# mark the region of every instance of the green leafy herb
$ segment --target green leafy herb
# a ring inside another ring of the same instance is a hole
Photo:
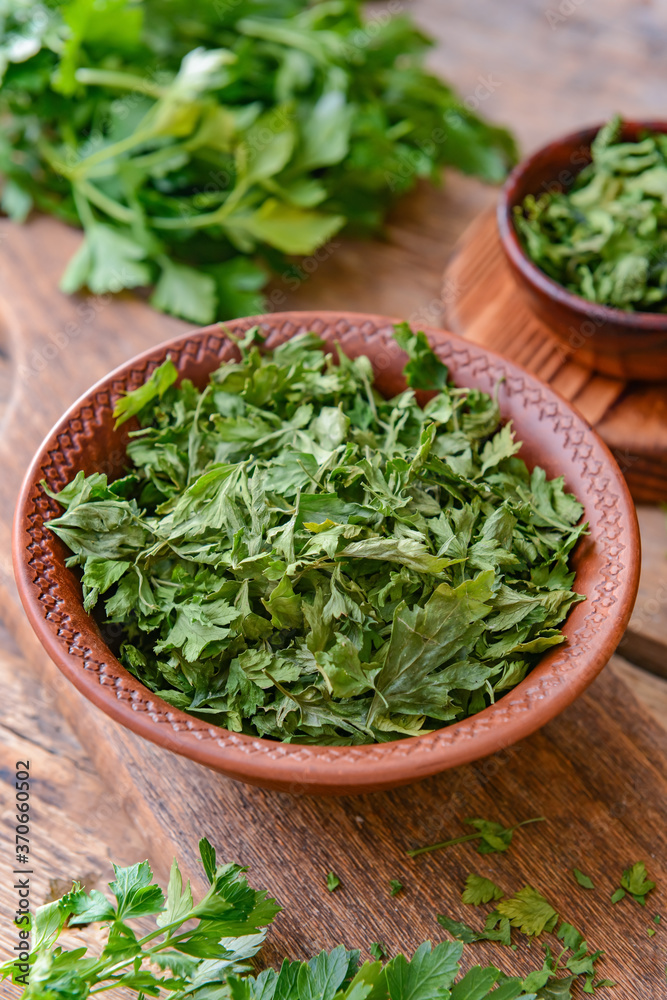
[[[210,885],[207,894],[196,904],[188,882],[184,886],[178,864],[173,862],[166,896],[154,881],[147,861],[125,868],[114,866],[115,878],[110,884],[115,903],[95,889],[88,894],[77,882],[62,898],[37,909],[32,929],[33,947],[29,957],[28,984],[22,996],[27,1000],[44,1000],[57,997],[77,999],[120,986],[141,996],[160,996],[163,989],[176,1000],[196,989],[213,998],[212,985],[248,969],[247,961],[260,950],[268,926],[281,908],[262,890],[252,890],[243,876],[246,869],[234,864],[217,864],[212,845],[203,839],[199,846]],[[58,941],[66,927],[92,923],[103,923],[108,940],[100,957],[87,957],[86,948],[64,949]],[[155,916],[155,928],[141,935],[130,925],[136,918]],[[10,978],[17,968],[10,961],[0,968],[0,979]]]
[[[341,883],[340,879],[334,872],[330,871],[327,875],[327,888],[331,893],[339,887]]]
[[[600,130],[591,147],[592,162],[580,172],[568,190],[547,190],[538,196],[528,195],[521,206],[515,208],[515,225],[528,255],[546,274],[571,291],[591,301],[629,311],[666,311],[667,304],[667,135],[646,131],[637,142],[618,141],[621,123],[617,116]]]
[[[399,880],[393,879],[389,881],[390,895],[393,897],[397,896],[403,889],[403,884]]]
[[[462,900],[464,904],[477,906],[500,899],[504,896],[504,891],[491,880],[475,873],[470,873],[467,877],[465,887],[462,894]]]
[[[524,980],[523,987],[528,992],[534,991],[543,1000],[570,1000],[575,981],[580,980],[584,993],[592,993],[597,987],[616,985],[610,980],[595,981],[596,964],[603,954],[600,950],[590,952],[588,944],[573,925],[563,922],[558,926],[557,937],[563,946],[559,953],[554,953],[549,945],[543,945],[546,957],[541,969],[537,969]],[[543,896],[527,885],[523,890],[502,904],[488,916],[483,931],[477,931],[466,924],[442,915],[437,916],[438,922],[456,939],[466,944],[482,941],[496,941],[515,950],[517,946],[511,943],[511,927],[515,926],[532,938],[555,930],[558,920],[557,914]]]
[[[454,920],[446,915],[438,915],[437,920],[454,938],[468,944],[480,941],[495,941],[507,946],[511,946],[511,926],[509,918],[499,914],[496,909],[487,916],[484,927],[481,931],[476,931],[466,923]]]
[[[418,735],[481,711],[521,681],[545,651],[565,640],[559,626],[579,596],[571,590],[568,554],[586,530],[579,502],[539,467],[530,471],[518,457],[511,425],[501,426],[496,401],[483,392],[447,385],[422,408],[411,388],[387,401],[372,386],[372,367],[366,357],[332,359],[314,333],[299,335],[271,351],[263,350],[256,330],[239,345],[240,360],[221,365],[201,392],[186,380],[176,386],[170,360],[117,404],[117,420],[136,417],[127,451],[128,475],[110,485],[101,474],[76,478],[55,496],[66,512],[48,524],[73,552],[68,565],[81,567],[84,605],[121,634],[117,652],[127,669],[168,702],[230,730],[301,743],[360,744]],[[508,849],[514,828],[472,819],[482,852]],[[427,366],[426,339],[401,330],[401,343]],[[431,352],[431,371],[438,372],[439,359]]]
[[[0,171],[5,175],[1,208],[22,222],[33,205],[85,229],[85,241],[67,266],[61,286],[69,293],[86,285],[95,294],[154,284],[153,306],[199,323],[262,311],[261,289],[272,269],[292,280],[285,255],[310,255],[344,227],[361,235],[377,232],[393,202],[423,177],[437,182],[444,164],[498,183],[517,156],[512,136],[469,111],[454,91],[423,68],[429,41],[406,14],[365,22],[361,0],[311,4],[304,0],[242,0],[216,5],[204,0],[84,0],[43,4],[36,0],[13,0],[3,5],[0,50]]]
[[[503,900],[498,903],[497,910],[501,915],[507,917],[512,925],[527,935],[536,936],[542,934],[545,930],[549,931],[553,930],[558,919],[558,914],[543,896],[536,890],[528,885],[509,898]]]
[[[613,894],[611,898],[612,903],[617,903],[628,894],[641,905],[645,905],[647,896],[655,887],[655,882],[649,880],[644,862],[639,861],[624,871],[621,880],[621,886]]]
[[[468,819],[466,823],[475,827],[476,832],[418,848],[405,852],[411,857],[451,847],[465,842],[479,841],[477,849],[480,854],[487,854],[501,852],[505,852],[511,845],[514,832],[527,825],[537,822],[543,822],[546,817],[537,817],[520,822],[511,827],[507,828],[498,823],[478,818]]]
[[[462,975],[460,968],[465,942],[494,941],[510,946],[510,918],[495,911],[488,916],[482,933],[442,916],[437,920],[459,940],[421,944],[410,959],[401,953],[387,962],[387,947],[379,941],[369,945],[373,960],[360,965],[360,952],[339,946],[304,961],[284,960],[279,969],[250,970],[248,963],[262,945],[267,928],[280,909],[264,890],[251,890],[239,865],[218,863],[213,846],[205,838],[199,843],[202,866],[211,887],[202,899],[195,903],[189,882],[184,884],[177,861],[173,862],[166,892],[154,882],[147,861],[125,868],[115,867],[110,897],[96,891],[87,894],[77,883],[60,899],[39,908],[34,915],[28,981],[21,1000],[80,1000],[115,989],[138,1000],[165,996],[181,1000],[395,1000],[570,1000],[578,982],[586,993],[615,984],[609,979],[596,980],[596,964],[603,952],[590,950],[582,935],[570,923],[560,923],[557,936],[562,948],[555,952],[546,944],[544,964],[523,979],[507,975],[495,966],[473,965]],[[86,947],[66,948],[69,926],[93,923],[102,924],[94,940],[102,939],[103,947],[99,955],[89,955]],[[553,921],[537,915],[534,898],[520,918],[532,935],[538,924],[553,930]],[[15,960],[0,967],[0,980],[11,978],[18,971]],[[148,930],[144,918],[155,917],[155,926]],[[131,923],[144,917],[139,937],[139,925]]]
[[[575,867],[573,871],[574,876],[579,885],[587,889],[594,889],[595,886],[591,878]]]

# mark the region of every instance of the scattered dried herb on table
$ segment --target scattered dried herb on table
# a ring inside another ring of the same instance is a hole
[[[667,135],[647,132],[639,142],[618,142],[621,120],[616,117],[597,133],[591,147],[592,162],[580,172],[569,190],[527,196],[522,205],[515,208],[515,224],[527,254],[550,277],[569,290],[593,302],[629,311],[667,312]]]
[[[70,292],[85,286],[97,294],[153,284],[153,306],[200,324],[263,311],[261,290],[272,271],[283,275],[289,289],[305,275],[288,260],[293,255],[310,255],[343,227],[361,236],[379,231],[392,204],[422,177],[439,183],[442,167],[447,165],[499,183],[517,156],[511,135],[469,111],[454,90],[424,69],[424,55],[431,43],[406,14],[390,17],[385,9],[366,21],[360,0],[309,4],[308,0],[82,0],[8,0],[0,6],[0,172],[4,175],[2,209],[21,222],[34,207],[85,229],[85,243],[68,264],[61,287]],[[276,289],[273,306],[280,305],[284,290]]]
[[[119,421],[137,414],[141,428],[130,435],[128,475],[108,485],[106,475],[81,473],[55,496],[66,512],[48,525],[72,550],[68,565],[81,568],[85,607],[123,629],[119,658],[145,685],[172,704],[230,729],[305,744],[358,744],[417,735],[478,712],[521,681],[545,651],[565,640],[558,627],[576,600],[567,558],[585,529],[580,503],[540,468],[526,469],[510,425],[501,425],[497,400],[477,390],[453,387],[424,335],[398,325],[395,338],[410,357],[405,371],[412,388],[387,401],[372,387],[372,367],[367,357],[334,361],[314,334],[303,334],[266,353],[260,350],[256,329],[245,338],[238,363],[222,364],[202,393],[186,380],[176,387],[177,371],[169,360],[117,406]],[[438,390],[423,409],[416,401],[414,389]]]

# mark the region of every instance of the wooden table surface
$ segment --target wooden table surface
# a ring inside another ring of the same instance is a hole
[[[77,877],[100,887],[110,878],[109,859],[125,863],[148,856],[163,879],[173,853],[179,854],[189,875],[200,882],[192,850],[199,835],[208,834],[225,857],[251,864],[253,881],[275,891],[285,906],[266,950],[270,962],[286,949],[301,956],[341,941],[366,948],[374,940],[411,950],[425,937],[442,938],[433,914],[443,912],[473,920],[458,898],[465,873],[473,868],[514,890],[529,881],[548,895],[561,912],[608,952],[603,971],[619,981],[622,998],[664,997],[667,927],[649,940],[645,927],[655,911],[667,914],[667,683],[667,670],[667,536],[664,513],[656,507],[639,509],[645,557],[640,592],[631,626],[613,662],[583,698],[541,732],[495,758],[396,792],[351,799],[309,800],[236,785],[122,731],[80,698],[43,655],[17,605],[10,565],[9,530],[15,495],[29,458],[51,423],[91,383],[134,353],[187,328],[126,295],[112,302],[68,299],[56,290],[59,275],[79,236],[45,218],[21,228],[0,222],[0,452],[0,593],[2,597],[0,740],[3,744],[0,911],[6,919],[14,909],[12,885],[14,762],[29,757],[33,776],[33,900],[36,905]],[[526,153],[552,135],[622,112],[628,116],[661,117],[667,29],[658,3],[623,0],[520,0],[502,5],[492,0],[420,0],[405,5],[438,40],[431,63],[470,97],[482,82],[490,93],[479,106],[484,115],[513,126]],[[453,175],[439,192],[422,186],[396,210],[385,239],[368,245],[337,240],[325,262],[294,292],[275,282],[284,308],[344,308],[383,312],[437,325],[442,316],[441,277],[458,236],[496,194],[475,181]],[[480,858],[470,846],[409,862],[405,848],[462,832],[462,819],[470,814],[511,821],[543,813],[549,821],[524,832],[509,855]],[[623,867],[642,857],[659,884],[645,913],[632,903],[611,909],[608,900]],[[526,972],[541,961],[522,945],[514,957],[484,946],[475,959]],[[596,895],[579,892],[568,873],[573,865],[587,869],[602,888]],[[0,951],[8,955],[15,941],[7,918],[0,927]],[[323,881],[330,868],[342,875],[342,889],[329,895]],[[387,879],[404,881],[405,896],[390,900]]]

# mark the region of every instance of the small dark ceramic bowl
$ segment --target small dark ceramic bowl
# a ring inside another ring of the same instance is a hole
[[[202,388],[220,363],[238,357],[226,330],[238,339],[256,322],[263,328],[269,349],[302,331],[316,331],[332,351],[339,345],[348,356],[367,355],[372,363],[378,390],[390,397],[406,388],[402,373],[406,358],[393,340],[392,320],[382,316],[337,312],[295,312],[242,319],[200,330],[152,349],[121,366],[99,382],[67,411],[39,448],[21,489],[14,525],[13,556],[18,589],[30,623],[52,660],[88,699],[121,724],[152,741],[229,776],[269,788],[317,794],[360,793],[406,784],[496,752],[529,735],[564,709],[593,681],[613,652],[627,624],[637,592],[640,552],[636,514],[621,472],[603,442],[563,399],[534,377],[499,356],[450,333],[427,329],[427,337],[457,384],[497,393],[503,419],[513,421],[527,464],[543,466],[550,477],[564,475],[567,487],[582,501],[591,532],[574,551],[575,588],[588,599],[574,606],[563,627],[569,642],[548,652],[522,683],[480,714],[429,734],[381,744],[347,747],[289,745],[224,730],[166,704],[126,671],[107,644],[97,624],[83,609],[81,587],[76,573],[65,565],[67,549],[45,525],[60,510],[39,485],[44,478],[56,491],[79,472],[105,471],[112,479],[122,474],[131,422],[114,429],[113,408],[120,395],[140,385],[169,354],[180,373]]]
[[[511,173],[502,189],[498,206],[498,224],[502,245],[517,283],[536,315],[554,333],[582,364],[609,375],[625,379],[667,380],[667,314],[626,311],[593,303],[569,291],[545,274],[528,256],[522,246],[514,225],[513,210],[528,194],[539,195],[546,191],[569,188],[579,171],[591,161],[590,146],[601,125],[570,134],[551,143],[521,162]],[[620,138],[626,141],[636,141],[643,130],[667,132],[667,122],[624,122]]]

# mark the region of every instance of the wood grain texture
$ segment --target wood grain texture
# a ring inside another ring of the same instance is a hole
[[[667,732],[640,711],[631,694],[614,674],[629,668],[614,661],[585,696],[541,732],[501,754],[406,789],[358,797],[322,800],[264,791],[221,778],[115,727],[75,691],[66,692],[52,665],[41,662],[43,682],[54,685],[85,750],[120,798],[140,804],[151,816],[138,857],[147,857],[162,876],[173,851],[199,889],[202,883],[194,849],[197,836],[208,835],[222,855],[250,865],[253,885],[269,887],[285,905],[262,956],[275,964],[285,951],[300,957],[340,942],[366,950],[372,941],[383,940],[391,952],[444,936],[434,917],[440,911],[479,926],[481,915],[460,903],[460,891],[469,870],[491,877],[511,892],[528,882],[545,893],[563,916],[609,953],[602,972],[618,981],[624,998],[660,997],[664,944],[658,936],[649,942],[645,932],[650,919],[667,906],[665,761],[667,753]],[[404,854],[409,848],[465,832],[464,818],[477,815],[509,822],[542,814],[548,821],[518,833],[510,854],[481,857],[471,844],[412,860]],[[609,900],[624,867],[642,857],[659,886],[645,910],[628,901],[613,910]],[[467,949],[467,963],[495,961],[508,970],[526,972],[537,965],[539,952],[523,940],[516,955],[491,945]],[[598,888],[594,894],[578,888],[570,872],[575,865],[590,874]],[[343,886],[332,895],[326,888],[326,873],[332,870],[340,876]],[[393,877],[403,882],[406,892],[392,900],[388,884]],[[74,860],[73,875],[81,874]]]
[[[642,569],[639,590],[627,633],[618,650],[628,659],[659,676],[667,678],[667,516],[664,508],[652,506],[639,506],[637,510],[642,540]]]
[[[548,894],[568,918],[580,924],[593,940],[595,929],[614,955],[605,972],[621,979],[627,997],[654,997],[659,987],[659,942],[645,939],[646,914],[637,907],[611,911],[607,899],[622,868],[642,855],[657,875],[664,852],[665,736],[636,704],[627,688],[607,671],[586,697],[538,735],[505,754],[396,793],[325,802],[264,792],[230,782],[147,744],[120,728],[83,701],[47,661],[14,602],[8,599],[4,611],[20,647],[20,658],[33,689],[52,692],[48,710],[37,704],[30,726],[39,728],[49,712],[65,718],[100,777],[94,804],[111,788],[141,830],[141,844],[101,813],[106,835],[103,856],[121,856],[124,844],[135,859],[146,854],[163,875],[174,852],[183,857],[188,873],[198,878],[192,845],[201,833],[212,837],[222,853],[252,865],[254,884],[266,884],[287,904],[265,956],[272,962],[287,948],[299,956],[339,940],[364,946],[379,938],[391,948],[413,948],[424,936],[441,937],[433,918],[440,911],[467,917],[458,895],[468,869],[494,875],[511,890],[529,880]],[[461,832],[464,817],[477,814],[509,821],[544,812],[550,824],[526,832],[508,858],[481,859],[470,847],[412,862],[403,855],[407,847]],[[99,841],[68,832],[74,825],[86,830],[85,804],[63,795],[72,779],[64,770],[46,774],[51,800],[62,803],[66,833],[55,820],[38,827],[42,884],[63,871],[63,852],[74,878],[100,868],[79,864],[80,851],[96,852]],[[129,301],[107,306],[105,333],[120,355],[161,325],[145,306]],[[74,358],[65,378],[34,396],[44,410],[63,409],[71,396],[97,375],[102,363],[93,356],[90,369],[78,370]],[[17,410],[7,424],[7,438],[18,451],[4,454],[7,474],[18,477],[29,437],[41,434],[38,417],[20,421]],[[53,291],[31,305],[31,324],[21,328],[23,337],[48,334],[52,316],[75,306]],[[605,890],[594,901],[571,885],[567,871],[574,863],[589,870]],[[535,965],[535,951],[522,950],[516,960],[491,949],[472,952],[469,961],[495,958],[525,971]],[[337,870],[345,885],[333,895],[324,889],[326,871]],[[406,895],[393,901],[388,894],[388,879],[396,877],[406,882]],[[39,261],[43,243],[32,232],[31,254]],[[61,740],[46,728],[45,741],[56,750]],[[124,309],[133,307],[134,325],[128,324]],[[28,240],[30,228],[18,234]]]
[[[536,374],[567,398],[598,431],[615,455],[635,500],[653,502],[667,499],[667,384],[628,383],[591,371],[574,360],[562,343],[533,313],[517,286],[501,246],[494,208],[481,215],[464,234],[445,273],[444,287],[449,290],[445,309],[447,326],[467,339],[500,352]]]
[[[88,859],[149,857],[163,877],[173,851],[185,856],[189,875],[197,875],[191,847],[199,831],[213,837],[222,854],[253,863],[253,883],[266,882],[286,904],[266,957],[273,960],[287,944],[301,955],[338,938],[361,947],[385,935],[388,946],[411,948],[424,936],[441,937],[433,913],[445,911],[475,921],[457,899],[463,878],[471,867],[513,889],[528,878],[611,954],[604,973],[619,977],[617,996],[650,1000],[666,997],[663,972],[667,947],[660,931],[649,941],[644,930],[653,912],[665,909],[665,737],[620,681],[607,670],[586,697],[507,759],[498,757],[407,790],[355,800],[311,802],[237,786],[135,739],[86,704],[45,659],[15,605],[7,542],[13,499],[28,459],[53,421],[90,384],[129,356],[187,328],[127,297],[99,305],[91,316],[84,299],[68,299],[56,291],[57,280],[79,236],[45,219],[20,230],[2,222],[0,250],[0,350],[13,360],[0,365],[1,428],[0,543],[3,612],[20,644],[0,672],[3,697],[11,697],[2,713],[3,764],[26,749],[20,706],[31,702],[29,748],[43,741],[39,767],[44,781],[35,791],[41,886],[47,891],[49,878],[88,874]],[[511,122],[527,152],[559,133],[599,120],[619,109],[629,115],[649,117],[664,112],[664,55],[667,31],[660,3],[629,0],[586,0],[552,28],[546,15],[558,0],[522,0],[502,5],[493,0],[418,0],[404,5],[439,39],[430,61],[466,95],[474,95],[480,76],[499,81],[478,109],[498,122]],[[395,212],[383,240],[363,245],[344,240],[296,287],[278,277],[276,308],[346,308],[385,312],[436,325],[442,320],[441,276],[456,240],[473,219],[495,200],[495,192],[472,180],[450,174],[442,191],[420,187]],[[469,846],[412,863],[401,853],[406,845],[461,831],[461,820],[472,812],[511,820],[542,811],[551,822],[528,829],[507,857],[482,858]],[[621,869],[642,855],[662,887],[645,912],[627,900],[612,911],[607,900]],[[655,509],[648,533],[642,511],[645,568],[638,609],[656,593],[665,572],[662,515]],[[8,858],[11,786],[2,770],[0,855]],[[659,643],[667,614],[659,597],[637,624]],[[590,872],[602,889],[585,895],[566,874],[574,863]],[[341,890],[327,894],[323,878],[331,867],[344,879]],[[406,895],[390,899],[386,879],[404,878]],[[495,958],[514,970],[515,957],[492,950],[472,954]],[[526,970],[539,962],[535,949],[515,959]],[[665,682],[654,679],[647,696],[656,704]],[[641,694],[641,677],[615,663]],[[6,695],[23,677],[28,688],[12,696]],[[107,799],[115,804],[110,814],[96,811]],[[122,804],[129,821],[115,822]],[[9,945],[3,920],[0,945]]]
[[[135,821],[135,810],[114,785],[99,772],[59,710],[57,693],[61,679],[54,676],[49,663],[49,683],[44,683],[38,669],[28,669],[27,660],[9,634],[0,627],[0,688],[2,692],[2,717],[0,721],[0,754],[2,759],[0,793],[2,876],[0,883],[0,962],[9,958],[17,939],[11,920],[18,901],[11,872],[14,847],[14,778],[16,761],[29,761],[31,776],[31,866],[31,900],[34,907],[64,893],[74,880],[84,881],[88,888],[103,888],[110,878],[110,861],[122,858],[122,863],[131,864],[146,850],[145,832]],[[3,983],[1,997],[18,998],[21,990]]]

